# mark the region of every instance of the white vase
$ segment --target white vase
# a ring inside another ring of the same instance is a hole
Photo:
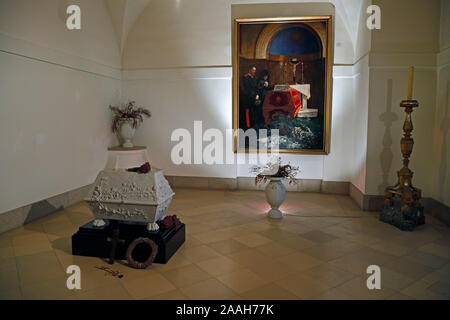
[[[271,207],[271,210],[269,210],[268,215],[271,218],[278,219],[282,218],[282,212],[278,209],[285,199],[286,194],[286,190],[284,186],[281,182],[282,178],[269,178],[270,180],[269,184],[266,186],[265,190],[266,198]]]
[[[129,148],[133,147],[132,139],[134,138],[135,133],[136,129],[132,127],[133,120],[131,119],[129,120],[125,120],[121,121],[120,130],[120,135],[122,138],[124,142],[123,141],[122,147]]]

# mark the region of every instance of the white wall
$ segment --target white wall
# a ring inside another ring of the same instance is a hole
[[[106,149],[110,143],[110,115],[107,105],[120,101],[120,56],[111,21],[103,1],[71,1],[41,0],[37,1],[15,0],[0,0],[0,205],[0,213],[90,184],[106,161]],[[82,12],[82,31],[67,31],[65,24],[65,9],[70,2],[80,4]]]
[[[335,66],[333,69],[333,84],[332,107],[330,152],[327,156],[322,156],[324,164],[323,169],[323,180],[330,181],[350,181],[354,164],[354,160],[351,156],[353,153],[353,143],[352,138],[355,133],[354,93],[354,76],[352,66]]]
[[[0,34],[4,36],[42,47],[52,49],[61,54],[78,57],[110,67],[120,68],[120,55],[116,38],[113,30],[110,16],[103,0],[39,0],[35,1],[23,0],[0,0]],[[71,31],[66,28],[66,8],[72,4],[78,4],[81,9],[82,30]],[[31,49],[26,51],[30,53]]]
[[[354,107],[353,112],[354,118],[353,122],[354,130],[352,140],[353,146],[351,158],[353,163],[350,182],[363,193],[365,193],[366,179],[367,142],[368,115],[369,101],[369,76],[370,72],[368,67],[369,59],[367,55],[353,67],[354,79],[354,92],[353,96],[354,100]]]
[[[439,51],[441,52],[450,47],[450,21],[449,17],[450,13],[450,2],[445,0],[441,0],[441,4],[440,9],[441,13],[440,18],[440,35],[439,40],[440,38],[439,44],[440,46]]]
[[[166,69],[123,71],[123,96],[134,99],[138,103],[152,111],[152,118],[146,120],[136,133],[135,141],[136,145],[145,145],[149,147],[149,157],[154,167],[163,168],[166,174],[171,175],[190,176],[235,177],[235,165],[176,165],[171,162],[171,149],[177,143],[170,140],[173,130],[180,128],[186,128],[192,135],[192,147],[194,142],[194,120],[203,120],[203,132],[210,128],[216,128],[221,130],[225,133],[226,128],[231,128],[232,124],[231,105],[231,68],[193,68],[191,69]]]
[[[151,160],[158,166],[163,167],[166,173],[172,175],[224,177],[250,176],[248,165],[184,165],[176,166],[170,162],[170,151],[175,144],[170,141],[170,135],[175,128],[185,128],[193,133],[193,120],[202,120],[205,128],[217,128],[223,131],[232,127],[232,70],[231,66],[232,22],[236,17],[260,17],[322,15],[329,14],[334,17],[336,42],[340,44],[334,47],[334,64],[353,64],[355,51],[348,28],[341,16],[344,12],[335,13],[335,6],[327,1],[308,3],[271,4],[266,2],[294,2],[290,1],[251,1],[195,0],[176,2],[172,1],[153,0],[140,16],[129,34],[123,54],[123,98],[135,99],[138,103],[151,109],[153,116],[138,132],[136,141],[151,148]],[[353,108],[353,65],[341,65],[333,76],[331,151],[328,156],[297,155],[282,155],[283,160],[300,165],[302,178],[342,181],[350,181],[352,161],[349,155],[353,150],[353,115],[346,116]],[[360,2],[351,0],[360,10]],[[340,5],[341,1],[333,1]]]
[[[354,46],[348,25],[356,25],[358,21],[358,12],[347,13],[345,7],[353,7],[360,8],[361,0],[332,1],[322,0],[315,1],[299,0],[193,0],[186,1],[166,0],[152,0],[150,5],[146,7],[130,30],[123,53],[123,69],[132,69],[153,68],[162,69],[170,67],[231,66],[232,60],[232,52],[231,48],[232,40],[231,28],[232,22],[232,5],[241,5],[236,14],[251,17],[296,16],[334,14],[334,7],[338,8],[335,18],[336,41],[335,52],[335,63],[350,64],[354,62]]]
[[[367,9],[372,3],[372,0],[361,0],[360,3],[359,13],[357,16],[356,30],[354,31],[355,41],[355,58],[354,63],[358,63],[361,59],[369,53],[371,49],[372,31],[368,29],[366,23],[368,18]]]
[[[450,51],[448,47],[442,54],[441,64],[438,68],[437,93],[437,104],[435,116],[435,126],[432,133],[433,149],[433,158],[431,162],[434,174],[432,194],[433,198],[442,202],[450,207],[450,174],[449,170],[450,156],[450,140],[449,136],[450,122]]]
[[[380,6],[381,10],[381,17],[382,25],[381,30],[373,31],[372,44],[372,52],[395,53],[421,53],[438,52],[439,41],[440,0],[372,0],[373,4]]]
[[[433,143],[433,156],[432,167],[434,172],[433,187],[433,198],[440,201],[450,207],[450,174],[449,170],[450,156],[450,140],[449,136],[450,122],[450,18],[450,1],[441,1],[440,40],[439,53],[437,59],[437,80],[435,121],[432,139]]]
[[[430,157],[433,153],[433,134],[436,110],[436,81],[437,77],[436,58],[439,41],[440,1],[427,1],[426,5],[421,1],[398,0],[394,1],[380,0],[373,2],[381,7],[382,17],[382,23],[381,30],[375,30],[372,34],[372,47],[369,64],[370,70],[370,81],[366,173],[365,193],[370,194],[382,194],[386,186],[395,184],[397,180],[396,172],[402,167],[402,159],[400,149],[400,140],[403,133],[402,128],[405,117],[404,110],[399,107],[400,101],[407,98],[408,68],[412,64],[415,68],[413,98],[419,101],[419,108],[413,111],[412,118],[414,129],[412,135],[415,142],[410,164],[410,168],[414,173],[413,184],[422,190],[425,197],[432,195],[433,185],[433,171]]]
[[[367,143],[368,111],[369,103],[369,76],[370,72],[369,67],[369,59],[368,55],[371,49],[371,44],[372,34],[371,30],[367,28],[366,23],[368,16],[366,12],[368,6],[372,4],[372,0],[365,0],[361,2],[357,24],[355,48],[355,63],[353,67],[353,108],[352,112],[353,118],[353,134],[351,138],[353,146],[351,155],[352,163],[350,182],[363,193],[365,193],[366,177]]]
[[[152,0],[140,15],[134,6],[132,17],[138,17],[134,25],[126,13],[114,23],[123,24],[115,33],[107,2],[102,0],[0,0],[0,206],[0,213],[91,183],[104,164],[107,146],[116,143],[109,131],[111,116],[106,106],[130,99],[152,110],[153,117],[145,122],[136,135],[137,144],[149,145],[151,162],[172,175],[223,177],[249,176],[248,166],[226,165],[209,166],[203,165],[175,166],[170,160],[170,150],[174,144],[169,139],[174,128],[185,128],[192,132],[193,120],[203,120],[204,128],[231,129],[232,118],[231,75],[231,26],[234,17],[298,16],[320,14],[333,14],[335,28],[332,107],[331,150],[328,156],[296,155],[283,155],[284,160],[300,165],[302,178],[335,181],[350,181],[365,194],[380,194],[385,185],[394,183],[396,172],[401,166],[399,143],[404,114],[397,104],[406,96],[407,66],[416,65],[414,98],[419,99],[420,107],[413,114],[415,145],[410,166],[415,173],[413,182],[425,192],[449,205],[449,180],[447,166],[449,154],[448,137],[449,38],[448,1],[429,0],[425,7],[422,0],[372,1],[382,8],[382,29],[371,32],[365,27],[367,0],[296,1],[292,0]],[[68,31],[65,27],[65,8],[71,3],[80,4],[82,11],[82,31]],[[386,124],[390,120],[392,126],[387,131]],[[123,56],[119,48],[124,44]]]

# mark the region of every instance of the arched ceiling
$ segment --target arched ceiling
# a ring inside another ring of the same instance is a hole
[[[330,2],[334,4],[338,13],[341,17],[346,28],[352,40],[354,47],[357,40],[358,27],[359,23],[362,5],[364,4],[364,1],[358,0],[331,0]]]
[[[127,37],[130,30],[138,17],[149,4],[153,0],[104,0],[111,16],[111,17],[119,45],[120,51],[121,53],[123,51],[123,47],[126,42]]]
[[[111,16],[121,53],[123,52],[123,49],[130,31],[140,15],[147,7],[151,5],[152,0],[104,0]],[[358,28],[361,12],[365,12],[360,8],[366,1],[356,0],[316,0],[312,2],[330,2],[335,6],[337,18],[339,21],[341,31],[337,35],[336,41],[339,42],[340,34],[345,33],[344,38],[350,37],[351,43],[346,45],[351,48],[352,52],[357,47],[358,35]],[[228,0],[230,4],[245,3],[264,3],[277,2],[272,0]],[[304,2],[302,1],[285,0],[281,2]],[[311,0],[305,0],[305,2],[311,2]],[[179,1],[190,1],[188,0],[176,0]]]

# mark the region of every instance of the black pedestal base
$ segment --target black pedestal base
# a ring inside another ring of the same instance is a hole
[[[125,260],[126,251],[131,242],[137,238],[142,237],[152,239],[158,246],[158,250],[154,262],[164,264],[168,262],[171,257],[185,241],[185,225],[181,222],[177,228],[173,227],[156,231],[148,231],[146,227],[147,223],[129,222],[118,221],[119,235],[115,255],[115,259],[120,260]],[[93,220],[79,228],[79,231],[72,236],[72,254],[75,255],[108,258],[110,254],[111,244],[111,240],[113,236],[113,229],[110,223],[106,221],[106,226],[98,227],[93,226]],[[138,259],[143,259],[151,253],[150,248],[146,247],[136,251],[138,255],[142,255]]]
[[[412,231],[415,227],[420,225],[425,224],[424,207],[415,207],[411,208],[409,212],[402,212],[400,205],[389,206],[383,205],[380,216],[380,221],[382,221],[393,225],[403,231]]]

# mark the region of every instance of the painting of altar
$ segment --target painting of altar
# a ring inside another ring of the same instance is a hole
[[[329,150],[329,140],[331,101],[330,97],[331,67],[331,17],[326,16],[308,17],[276,19],[236,19],[234,26],[233,95],[234,99],[233,117],[234,129],[254,129],[258,132],[262,129],[267,129],[268,134],[263,137],[265,145],[270,145],[271,133],[273,129],[278,129],[280,152],[289,152],[309,154],[327,154]],[[236,145],[235,150],[250,151],[246,145]],[[234,143],[239,144],[239,139]]]

